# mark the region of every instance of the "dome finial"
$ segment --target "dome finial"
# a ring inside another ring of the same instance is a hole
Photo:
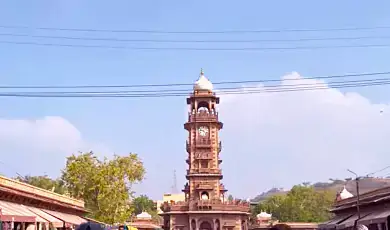
[[[194,86],[194,90],[205,91],[211,91],[213,90],[213,86],[211,82],[204,76],[204,72],[202,67],[200,72],[199,79],[195,82]]]

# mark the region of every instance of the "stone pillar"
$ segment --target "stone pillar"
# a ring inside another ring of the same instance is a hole
[[[199,230],[200,225],[199,220],[199,218],[197,218],[195,219],[196,225],[196,230]]]

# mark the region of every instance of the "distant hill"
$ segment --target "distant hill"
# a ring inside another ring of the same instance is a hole
[[[342,190],[345,185],[346,189],[353,194],[356,195],[356,184],[354,180],[349,180],[330,179],[330,182],[319,182],[312,184],[316,190],[330,190],[336,193]],[[390,186],[390,178],[379,178],[367,177],[361,179],[359,183],[360,183],[359,189],[361,194],[377,189]],[[275,195],[284,194],[289,191],[281,188],[274,188],[262,193],[251,200],[251,202],[258,202],[264,200],[269,197]],[[309,183],[303,183],[306,184],[311,184]]]

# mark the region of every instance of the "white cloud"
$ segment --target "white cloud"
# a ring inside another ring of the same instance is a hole
[[[33,175],[46,173],[49,175],[58,176],[65,163],[65,158],[74,152],[85,150],[90,150],[91,145],[83,140],[80,131],[68,121],[61,117],[48,116],[41,119],[31,120],[22,120],[0,119],[0,172],[10,176],[14,176],[16,172],[22,174],[31,174]]]
[[[225,125],[224,129],[221,134],[224,148],[222,155],[226,184],[232,188],[232,192],[241,196],[248,195],[255,195],[274,186],[288,186],[306,181],[314,182],[331,178],[343,178],[351,176],[345,170],[349,168],[361,174],[367,173],[389,165],[390,159],[388,152],[390,148],[390,105],[375,104],[357,93],[343,93],[336,89],[323,90],[291,92],[232,95],[221,96],[220,116]],[[321,83],[326,87],[326,82],[310,79],[304,79],[295,72],[283,78],[282,85],[301,84],[317,84]],[[297,80],[291,81],[292,77]],[[261,84],[259,88],[264,89]]]

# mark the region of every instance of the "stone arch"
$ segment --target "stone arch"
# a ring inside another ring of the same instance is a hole
[[[246,222],[247,221],[243,220],[241,222],[241,229],[243,230],[247,230]]]
[[[215,221],[215,229],[217,230],[221,230],[221,226],[220,221],[221,220],[217,219]]]
[[[202,196],[200,196],[201,200],[209,200],[210,198],[209,193],[207,191],[203,191],[203,193],[202,191],[200,195]]]
[[[191,222],[191,230],[196,230],[197,226],[196,228],[196,223],[195,219],[192,219]]]
[[[209,112],[209,103],[206,101],[201,101],[199,102],[198,103],[196,111],[197,109],[197,112]]]
[[[213,225],[210,221],[206,220],[202,221],[201,221],[199,226],[199,230],[213,230]]]

